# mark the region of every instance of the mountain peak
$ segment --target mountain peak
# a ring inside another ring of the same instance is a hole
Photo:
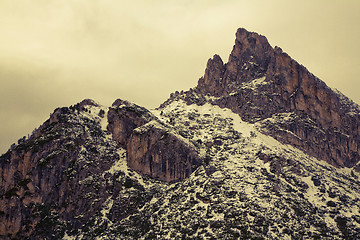
[[[217,54],[208,60],[204,76],[193,90],[176,92],[156,110],[150,110],[119,98],[108,109],[88,99],[69,107],[58,108],[28,139],[24,138],[0,158],[0,239],[7,239],[303,239],[359,239],[360,225],[360,161],[360,111],[358,106],[339,92],[332,90],[278,47],[272,48],[264,36],[239,28],[236,33],[235,44],[226,64]]]
[[[233,88],[246,81],[264,76],[265,73],[271,60],[274,55],[274,50],[270,45],[265,37],[254,32],[250,32],[243,28],[239,28],[236,33],[236,37],[235,44],[227,62],[224,66],[221,59],[218,55],[216,55],[208,61],[204,77],[200,79],[197,88],[203,93],[208,93],[215,96],[221,96],[222,94],[231,92]]]
[[[240,45],[242,50],[252,49],[254,53],[257,52],[261,52],[266,53],[271,47],[266,37],[255,32],[250,32],[243,28],[239,28],[236,33],[236,40]]]
[[[290,144],[307,152],[313,156],[326,161],[337,167],[352,167],[360,161],[360,144],[358,140],[360,135],[359,125],[360,119],[359,106],[341,94],[330,89],[326,84],[311,73],[303,66],[294,60],[279,47],[272,48],[266,38],[254,32],[250,32],[243,28],[239,28],[236,33],[235,43],[227,63],[223,63],[220,57],[216,55],[208,61],[204,77],[199,79],[198,84],[194,90],[202,95],[194,97],[193,91],[189,91],[183,98],[189,103],[203,104],[207,102],[227,108],[240,115],[243,120],[254,123],[256,122],[263,127],[263,131],[285,143]],[[286,123],[273,121],[276,115],[293,111],[298,118]]]

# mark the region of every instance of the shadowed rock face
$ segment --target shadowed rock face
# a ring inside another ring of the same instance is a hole
[[[305,151],[311,155],[338,167],[353,167],[360,159],[360,111],[358,106],[342,94],[334,91],[285,53],[278,47],[272,48],[264,36],[240,28],[237,32],[235,43],[228,62],[224,64],[220,57],[216,55],[208,61],[204,77],[199,79],[197,87],[183,94],[173,95],[172,99],[178,98],[184,99],[188,104],[194,103],[201,105],[207,102],[227,108],[240,115],[243,120],[253,123],[258,122],[265,132],[284,143],[288,143]],[[278,114],[294,113],[291,120],[279,122]],[[164,107],[171,99],[160,107]]]
[[[67,220],[72,222],[70,228],[77,229],[85,222],[89,220],[111,193],[105,188],[104,179],[99,179],[97,185],[83,184],[90,175],[99,177],[104,171],[109,169],[112,164],[119,159],[115,146],[104,141],[104,134],[95,120],[81,115],[91,106],[96,106],[92,102],[84,101],[74,107],[57,108],[47,121],[35,131],[31,137],[0,157],[0,239],[59,239],[64,235]],[[94,201],[99,194],[105,198]]]
[[[200,159],[193,146],[180,136],[158,124],[157,122],[151,122],[137,129],[135,129],[131,135],[127,144],[127,161],[129,167],[142,173],[167,182],[174,182],[190,176],[190,175],[201,163]]]
[[[125,147],[132,131],[136,128],[143,125],[152,120],[157,118],[151,114],[148,110],[135,104],[132,104],[125,100],[117,99],[109,109],[108,116],[108,123],[107,129],[111,132],[114,139],[121,145]]]
[[[127,152],[127,163],[130,168],[153,178],[168,182],[175,182],[187,177],[202,163],[194,147],[191,143],[187,142],[170,127],[160,123],[158,119],[146,109],[122,100],[117,100],[109,110],[108,117],[108,130],[112,133],[113,137],[118,143],[126,148]]]

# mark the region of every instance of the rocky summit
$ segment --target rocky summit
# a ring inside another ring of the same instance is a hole
[[[88,99],[71,106],[56,109],[46,121],[27,138],[22,138],[0,157],[0,239],[360,239],[360,136],[360,107],[338,91],[332,89],[285,53],[278,47],[273,48],[265,37],[241,28],[237,30],[235,44],[226,64],[217,54],[208,61],[204,76],[199,79],[197,86],[187,91],[175,92],[159,108],[150,110],[118,98],[109,108]]]

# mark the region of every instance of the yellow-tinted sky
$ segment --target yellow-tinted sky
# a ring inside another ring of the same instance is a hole
[[[272,46],[278,45],[291,56],[332,87],[338,89],[360,104],[359,90],[360,50],[359,44],[360,34],[360,0],[304,0],[300,1],[284,0],[142,0],[0,0],[0,154],[14,142],[40,125],[56,107],[73,105],[85,98],[91,98],[105,105],[109,105],[117,98],[122,98],[150,108],[156,107],[168,97],[170,93],[176,90],[186,90],[196,85],[199,77],[203,75],[207,60],[217,52],[226,62],[233,46],[236,29],[241,26],[266,36]]]

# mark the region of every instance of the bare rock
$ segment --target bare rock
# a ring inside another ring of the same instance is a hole
[[[82,108],[86,106],[94,106],[99,107],[99,104],[94,101],[95,100],[89,99],[85,99],[83,100],[79,103],[79,107]]]
[[[114,139],[122,146],[126,146],[128,138],[134,129],[145,124],[152,120],[156,117],[146,109],[135,104],[130,103],[130,102],[119,99],[117,99],[113,104],[111,108],[109,108],[108,117],[108,129],[112,134]]]
[[[88,221],[106,200],[95,200],[96,193],[106,198],[111,194],[105,190],[105,185],[99,181],[97,186],[89,184],[82,184],[89,176],[94,177],[108,169],[118,158],[113,146],[105,143],[101,134],[101,126],[96,122],[69,108],[60,108],[55,110],[49,119],[33,133],[31,137],[0,157],[0,238],[5,239],[59,239],[63,236],[65,227],[64,222],[72,220],[71,229],[77,229],[80,222]]]
[[[360,161],[360,110],[359,106],[340,93],[331,89],[322,81],[309,72],[306,68],[295,61],[279,47],[272,48],[265,37],[239,28],[236,34],[235,44],[229,58],[229,62],[224,65],[216,54],[208,63],[204,77],[199,80],[197,87],[181,96],[188,104],[193,103],[200,105],[204,103],[202,95],[208,95],[216,97],[207,100],[214,104],[230,109],[241,116],[243,120],[253,123],[260,122],[264,129],[264,132],[274,137],[281,142],[290,144],[303,150],[313,156],[326,161],[337,167],[353,167]],[[276,117],[280,114],[285,115],[289,113],[293,113],[292,121],[283,121]],[[277,119],[280,121],[266,121],[266,119]]]
[[[126,148],[127,152],[127,163],[130,168],[153,178],[168,182],[175,182],[183,179],[189,176],[201,163],[200,159],[194,147],[182,137],[178,134],[169,126],[162,123],[150,112],[146,109],[134,104],[118,99],[109,110],[108,115],[108,130],[112,133],[113,137],[118,143]]]
[[[176,182],[189,176],[201,163],[200,159],[193,145],[170,129],[166,128],[155,121],[153,121],[134,130],[131,135],[127,144],[127,162],[129,167],[148,176],[168,182]]]
[[[213,58],[208,60],[206,69],[204,77],[199,80],[200,90],[201,88],[203,92],[212,94],[213,95],[217,96],[221,95],[224,89],[225,85],[222,80],[223,80],[224,70],[225,72],[225,67],[221,58],[219,55],[214,55],[214,57]]]

